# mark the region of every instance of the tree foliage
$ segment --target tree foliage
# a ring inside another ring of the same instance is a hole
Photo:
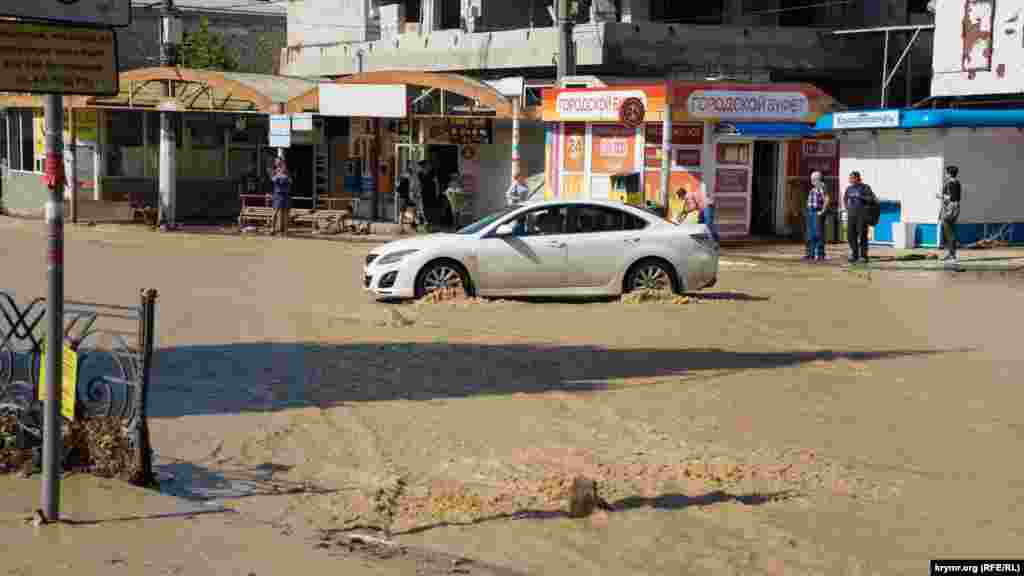
[[[238,63],[229,52],[221,35],[210,31],[208,18],[202,16],[200,20],[199,29],[192,33],[185,35],[183,41],[181,62],[184,67],[196,69],[209,69],[229,71],[234,70],[238,67]]]

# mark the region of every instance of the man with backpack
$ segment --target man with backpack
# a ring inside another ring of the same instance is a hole
[[[848,217],[848,239],[850,250],[849,263],[855,263],[859,261],[868,262],[868,227],[878,223],[878,200],[871,187],[863,183],[861,176],[858,171],[852,171],[849,177],[849,185],[844,194],[844,204]]]

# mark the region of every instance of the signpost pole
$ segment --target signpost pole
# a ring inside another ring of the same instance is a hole
[[[44,99],[45,123],[46,177],[51,199],[46,203],[45,213],[48,230],[48,296],[47,301],[46,366],[44,414],[42,505],[42,512],[48,522],[59,521],[61,462],[61,414],[63,354],[63,294],[64,290],[63,267],[63,226],[64,196],[62,143],[63,135],[63,104],[61,95],[47,94]]]
[[[165,109],[160,112],[160,148],[159,175],[160,215],[157,221],[171,231],[176,225],[176,140],[173,114],[171,110]],[[176,16],[173,0],[164,0],[161,29],[161,66],[174,67],[177,63],[177,46],[179,42],[180,22]],[[168,80],[164,86],[164,96],[168,105],[175,96],[172,81]]]
[[[67,191],[70,198],[70,216],[72,224],[77,224],[78,220],[78,188],[77,145],[77,129],[74,109],[69,106],[67,119],[69,138],[65,145],[65,153],[68,159],[67,171],[70,175],[67,179]]]
[[[669,188],[670,184],[671,162],[671,149],[673,125],[672,118],[672,101],[673,97],[671,77],[666,80],[666,92],[663,116],[662,139],[661,147],[662,151],[660,179],[661,203],[664,208],[667,220],[672,218],[669,213],[670,195]]]
[[[512,168],[513,182],[520,174],[520,154],[519,150],[520,136],[520,103],[519,98],[513,98],[512,141]]]

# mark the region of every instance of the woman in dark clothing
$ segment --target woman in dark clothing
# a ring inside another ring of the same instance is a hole
[[[273,186],[272,201],[273,212],[272,234],[280,233],[282,236],[286,236],[288,232],[290,201],[290,188],[292,180],[288,173],[286,165],[283,159],[277,158],[274,164],[274,171],[271,178]]]
[[[432,168],[429,163],[425,161],[421,163],[421,172],[419,176],[421,183],[421,192],[425,215],[428,221],[428,225],[432,226],[436,224],[438,220],[437,211],[437,188]]]

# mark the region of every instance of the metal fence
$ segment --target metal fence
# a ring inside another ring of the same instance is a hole
[[[76,353],[75,418],[102,417],[117,418],[132,449],[136,483],[149,483],[153,477],[146,409],[154,344],[156,289],[141,290],[138,306],[118,306],[72,301],[65,301],[63,343]],[[20,448],[38,448],[42,442],[42,403],[39,399],[40,372],[46,338],[43,334],[46,300],[38,297],[21,307],[12,294],[0,290],[0,412],[15,415],[18,421]]]

